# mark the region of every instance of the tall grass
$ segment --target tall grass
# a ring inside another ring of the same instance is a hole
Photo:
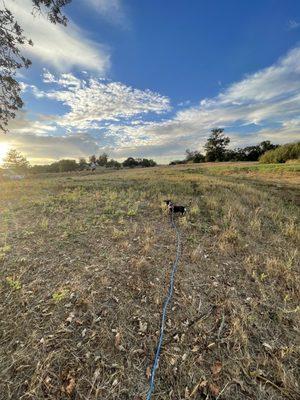
[[[300,160],[300,142],[296,142],[298,143],[292,143],[281,146],[275,149],[269,151],[265,153],[260,157],[259,161],[262,163],[268,163],[266,164],[275,163],[283,163],[289,160],[296,159]]]

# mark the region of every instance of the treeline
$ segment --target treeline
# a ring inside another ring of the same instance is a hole
[[[14,149],[11,149],[8,153],[4,161],[3,169],[15,171],[17,173],[52,173],[91,170],[94,170],[98,166],[115,169],[141,167],[143,168],[148,167],[152,167],[157,165],[155,161],[151,159],[130,157],[121,163],[113,159],[109,159],[108,155],[104,153],[97,157],[94,154],[87,159],[81,157],[78,162],[72,159],[64,159],[45,165],[37,165],[31,166],[25,157],[20,153]]]
[[[130,157],[121,163],[116,160],[112,159],[108,159],[107,154],[99,155],[99,158],[93,155],[87,160],[83,158],[80,158],[78,163],[74,160],[64,159],[53,163],[48,165],[36,165],[31,167],[30,170],[31,173],[52,172],[67,172],[74,171],[95,170],[98,166],[115,169],[126,168],[142,167],[143,168],[156,166],[157,165],[155,161],[151,159],[141,158],[136,158]]]
[[[227,149],[231,139],[223,134],[224,130],[219,128],[212,130],[210,135],[204,147],[205,151],[205,155],[196,150],[192,151],[188,149],[186,151],[186,156],[184,160],[178,160],[170,162],[170,165],[190,163],[212,162],[229,161],[258,161],[262,155],[271,150],[278,149],[279,145],[272,144],[270,141],[264,141],[255,146],[247,146],[243,148]]]

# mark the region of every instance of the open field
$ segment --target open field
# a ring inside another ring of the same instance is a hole
[[[175,218],[181,232],[183,248],[176,280],[173,302],[169,310],[164,344],[156,380],[155,400],[207,399],[248,400],[300,399],[299,299],[300,287],[299,262],[299,166],[295,164],[274,166],[245,163],[210,165],[191,165],[105,172],[94,175],[85,173],[30,177],[21,181],[0,182],[1,225],[0,230],[0,399],[29,400],[56,399],[144,399],[158,336],[162,305],[167,288],[170,270],[175,254],[175,237],[162,201],[166,197],[188,206],[187,216]]]

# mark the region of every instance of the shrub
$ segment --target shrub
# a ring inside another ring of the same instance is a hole
[[[275,149],[268,151],[261,156],[259,160],[262,163],[283,163],[289,160],[296,159],[300,159],[300,142],[296,142],[298,143],[292,143],[280,146]]]
[[[121,163],[120,163],[117,161],[112,159],[108,161],[105,166],[107,167],[105,168],[111,168],[120,169],[121,167]]]
[[[146,158],[140,159],[142,158],[134,159],[133,157],[129,157],[123,162],[123,166],[125,167],[129,167],[131,168],[140,166],[143,167],[152,167],[157,165],[155,161],[151,159],[144,159]]]

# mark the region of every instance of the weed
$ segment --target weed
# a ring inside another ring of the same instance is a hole
[[[10,287],[11,288],[15,290],[20,290],[22,286],[20,281],[17,279],[15,279],[11,277],[7,277],[6,280],[7,283]]]
[[[69,293],[70,292],[66,289],[62,289],[62,290],[57,291],[52,294],[52,299],[57,303],[62,301],[65,300]]]

